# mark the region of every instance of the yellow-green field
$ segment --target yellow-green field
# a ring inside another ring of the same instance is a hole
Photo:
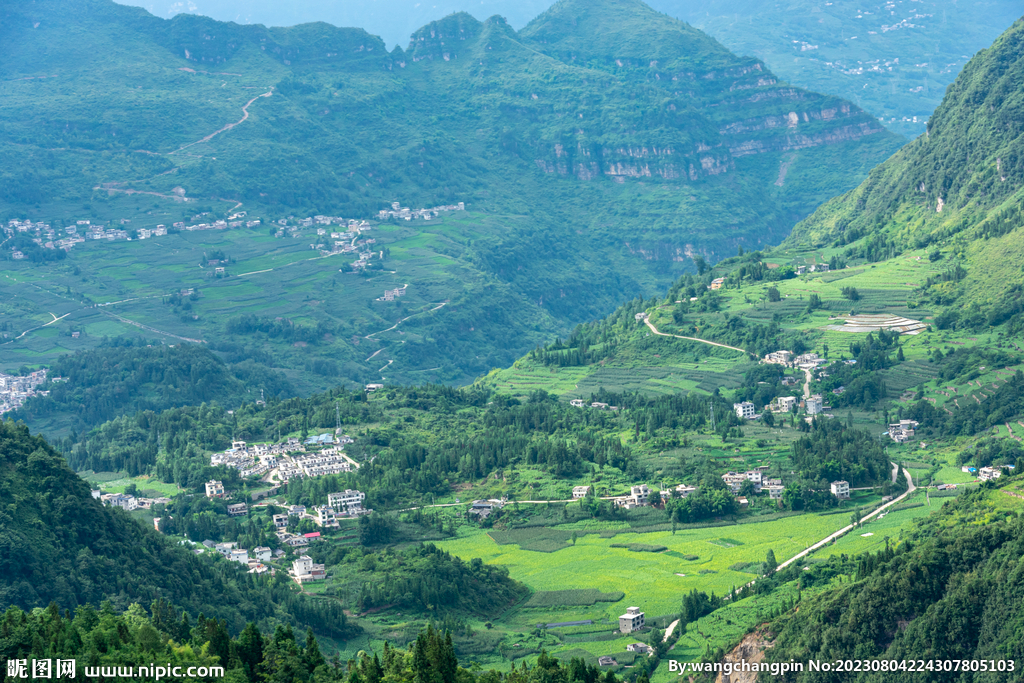
[[[479,557],[489,564],[507,566],[512,577],[525,583],[535,590],[560,590],[578,588],[595,588],[605,592],[622,591],[626,597],[618,603],[600,606],[608,618],[616,618],[627,605],[639,605],[650,615],[670,614],[678,610],[682,593],[695,589],[720,595],[753,579],[755,575],[728,569],[735,564],[763,561],[770,548],[781,562],[849,523],[848,515],[837,514],[828,516],[806,515],[781,519],[766,523],[697,529],[639,534],[619,534],[612,538],[602,538],[595,534],[581,535],[574,546],[549,553],[521,550],[517,544],[498,545],[486,533],[475,531],[459,539],[437,543],[440,547],[464,559]],[[700,559],[690,561],[665,553],[633,552],[623,548],[610,548],[612,544],[638,543],[662,545],[682,555],[695,555]]]

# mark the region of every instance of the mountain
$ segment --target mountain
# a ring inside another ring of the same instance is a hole
[[[0,515],[0,604],[30,609],[55,601],[62,609],[108,601],[121,610],[136,602],[148,604],[160,598],[196,616],[201,613],[225,620],[232,631],[239,632],[247,622],[268,619],[294,623],[297,617],[325,633],[344,638],[351,630],[343,614],[323,604],[309,604],[283,587],[256,580],[224,562],[213,563],[132,520],[119,509],[106,506],[91,496],[89,486],[68,468],[64,460],[41,437],[30,435],[26,426],[7,420],[0,423],[0,485],[6,504]]]
[[[1001,500],[1006,498],[1007,489],[975,491],[943,506],[942,512],[931,516],[894,548],[848,560],[843,570],[854,580],[801,605],[800,609],[776,621],[762,637],[773,645],[765,650],[766,662],[816,660],[832,662],[849,659],[882,660],[995,660],[1005,670],[1024,653],[1020,630],[1024,624],[1019,563],[1024,547],[1024,531],[1019,514],[1000,514]],[[913,681],[921,675],[903,671],[864,672],[850,680],[875,681]],[[1006,674],[976,674],[964,680],[993,680]],[[809,672],[793,680],[822,680]],[[987,513],[993,518],[982,524],[977,518]]]
[[[204,341],[236,361],[272,357],[301,390],[323,389],[340,380],[389,380],[466,382],[583,320],[604,315],[626,296],[661,290],[688,268],[693,253],[714,260],[746,248],[780,242],[792,224],[826,199],[857,184],[869,169],[902,143],[855,105],[778,82],[760,61],[734,56],[712,39],[681,22],[627,0],[559,3],[518,34],[500,17],[481,22],[465,14],[452,15],[416,31],[408,49],[392,50],[362,30],[311,24],[284,29],[226,23],[184,14],[168,21],[106,0],[40,1],[5,5],[0,63],[6,105],[0,117],[0,217],[46,219],[58,232],[83,220],[136,231],[237,215],[263,219],[260,227],[170,234],[152,242],[89,241],[51,262],[27,234],[13,238],[31,257],[10,266],[40,286],[27,289],[11,279],[0,282],[11,364],[38,363],[96,345],[101,338],[145,331],[148,340]],[[422,221],[374,223],[373,269],[355,274],[337,259],[314,259],[308,247],[329,237],[271,227],[268,222],[320,215],[371,218],[397,200],[413,208],[464,203],[468,210],[427,225]],[[215,250],[232,261],[221,278],[202,265]],[[382,291],[407,287],[410,296],[393,306],[374,303]]]
[[[879,118],[889,129],[912,138],[920,134],[947,87],[969,58],[996,38],[1021,12],[1015,0],[935,0],[856,3],[801,0],[784,3],[738,2],[734,0],[650,0],[652,8],[682,20],[714,37],[736,54],[753,56],[763,61],[777,76],[799,87],[844,97]],[[515,2],[507,0],[446,0],[426,4],[411,0],[378,0],[362,3],[333,0],[298,0],[284,4],[258,0],[242,3],[237,0],[192,0],[187,3],[168,0],[131,0],[159,17],[168,17],[187,12],[238,23],[283,26],[322,21],[341,26],[357,26],[382,37],[386,44],[406,46],[409,35],[421,26],[461,10],[481,19],[500,14],[517,30],[553,4],[550,0]]]
[[[1024,263],[1019,230],[1024,224],[1024,50],[1024,21],[1018,21],[988,49],[981,52],[960,73],[930,121],[926,133],[875,169],[858,188],[827,203],[795,228],[783,247],[801,245],[812,248],[841,247],[847,258],[860,257],[875,261],[913,249],[929,249],[936,260],[948,257],[950,276],[928,283],[925,288],[934,303],[950,309],[946,316],[936,319],[938,326],[976,329],[1017,317],[1020,311],[1021,267]]]

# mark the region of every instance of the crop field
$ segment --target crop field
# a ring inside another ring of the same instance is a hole
[[[338,271],[354,257],[340,254],[324,257],[309,248],[316,229],[303,228],[297,237],[273,238],[268,227],[174,233],[145,240],[123,241],[89,241],[75,246],[64,261],[48,263],[10,262],[0,280],[0,316],[7,324],[0,370],[50,362],[61,354],[95,348],[107,337],[138,336],[172,345],[186,341],[253,343],[272,355],[281,368],[294,369],[302,391],[316,390],[337,384],[339,376],[361,375],[378,379],[377,369],[388,365],[389,379],[408,373],[407,381],[470,380],[455,358],[409,357],[410,349],[431,341],[435,327],[462,323],[450,313],[469,295],[479,302],[481,289],[500,294],[524,329],[505,338],[476,340],[500,355],[475,364],[479,371],[507,362],[561,329],[563,324],[467,261],[451,258],[471,236],[491,232],[511,219],[473,215],[449,224],[443,219],[415,225],[380,224],[364,236],[376,240],[373,249],[388,251],[381,270],[358,274]],[[326,323],[330,332],[320,340],[292,343],[290,339],[226,333],[227,321],[248,314],[315,328]],[[220,250],[230,259],[223,278],[202,265],[203,256]],[[184,310],[167,304],[167,295],[189,289],[197,290],[200,296]],[[407,285],[406,296],[393,302],[376,301],[384,291]],[[312,361],[330,359],[335,372],[318,375],[309,371]]]
[[[822,559],[835,555],[874,552],[885,548],[887,537],[892,545],[897,542],[902,532],[911,529],[916,519],[929,515],[941,507],[942,501],[931,500],[930,504],[925,504],[925,491],[918,491],[901,505],[916,506],[887,512],[881,519],[876,516],[858,528],[851,531],[833,543],[820,549],[814,553],[813,558]],[[844,520],[848,522],[848,516],[838,516]]]
[[[575,544],[553,551],[535,552],[513,544],[499,545],[486,533],[475,531],[457,539],[437,542],[440,547],[466,560],[479,556],[484,562],[508,567],[512,577],[525,583],[537,591],[576,589],[595,589],[605,592],[624,592],[626,603],[638,605],[651,614],[667,614],[678,610],[680,593],[695,589],[720,595],[750,580],[750,575],[728,569],[737,563],[762,561],[771,548],[780,562],[849,523],[847,515],[802,515],[760,524],[756,523],[719,527],[648,533],[616,533],[613,540],[597,534],[580,535]],[[612,548],[612,544],[638,543],[663,546],[683,556],[696,555],[698,560],[690,561],[662,552],[632,552],[626,548]],[[618,617],[617,607],[604,611],[608,618]]]
[[[616,602],[622,600],[624,592],[605,593],[594,589],[573,589],[571,590],[549,591],[539,591],[533,594],[524,606],[528,608],[541,607],[568,606],[589,606],[599,602]]]
[[[134,484],[140,493],[147,491],[153,491],[162,496],[173,497],[181,491],[176,484],[169,484],[150,476],[128,477],[121,473],[99,473],[87,474],[83,473],[84,478],[105,493],[122,493],[129,485]]]

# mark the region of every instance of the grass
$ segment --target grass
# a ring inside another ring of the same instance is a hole
[[[666,553],[634,553],[625,548],[613,548],[611,540],[592,534],[580,536],[574,546],[566,546],[554,552],[537,553],[511,543],[500,545],[488,535],[478,530],[466,532],[457,539],[437,542],[440,547],[465,559],[480,557],[484,562],[507,567],[512,577],[525,583],[536,591],[553,591],[571,589],[594,589],[606,592],[623,592],[627,603],[639,605],[649,614],[667,614],[678,610],[680,594],[694,588],[721,595],[750,580],[748,574],[729,569],[736,563],[762,561],[771,548],[780,562],[849,523],[845,515],[827,516],[803,515],[760,524],[747,524],[730,527],[728,538],[723,539],[720,528],[644,533],[618,533],[614,543],[638,543],[664,546],[682,556],[698,556],[699,561],[691,561]],[[618,610],[608,609],[602,612],[607,619],[617,618]],[[551,621],[571,620],[567,617]]]

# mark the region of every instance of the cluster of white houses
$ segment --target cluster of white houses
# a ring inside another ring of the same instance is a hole
[[[37,391],[36,388],[47,380],[47,370],[41,369],[24,376],[17,376],[0,373],[0,415],[21,407],[28,398],[37,395],[47,396],[48,391]]]
[[[768,467],[762,466],[761,468],[744,472],[729,472],[722,475],[722,479],[734,495],[738,495],[745,481],[752,482],[754,491],[759,494],[764,490],[768,491],[770,499],[777,500],[781,498],[784,487],[782,480],[764,477],[764,471]]]
[[[166,497],[150,498],[132,496],[124,493],[109,493],[105,494],[100,490],[92,490],[91,493],[93,498],[100,500],[103,504],[113,507],[118,507],[127,511],[139,509],[149,509],[156,504],[169,504],[172,500]]]
[[[304,445],[298,438],[292,437],[278,444],[257,444],[249,445],[242,441],[234,441],[231,449],[211,455],[211,466],[223,465],[237,469],[241,477],[268,475],[273,474],[280,484],[298,478],[313,477],[350,472],[353,467],[352,462],[344,455],[342,446],[353,441],[350,437],[325,434],[309,438]],[[306,446],[322,448],[307,453]]]
[[[812,352],[796,355],[792,352],[787,350],[778,350],[768,354],[763,358],[763,362],[771,364],[779,364],[787,367],[811,369],[827,362],[827,360]]]
[[[400,287],[390,290],[385,290],[383,297],[377,300],[392,301],[405,295],[407,287],[407,285]]]
[[[888,434],[892,440],[898,443],[905,443],[915,436],[916,430],[919,426],[919,422],[912,420],[900,420],[899,423],[888,424]]]
[[[601,402],[588,402],[582,399],[570,399],[570,405],[574,407],[583,408],[587,407],[600,410],[609,410],[616,411],[620,409],[618,406],[614,406]]]
[[[393,202],[390,209],[384,209],[378,212],[378,217],[381,221],[390,219],[409,220],[417,219],[430,220],[439,216],[440,214],[455,211],[465,211],[465,205],[463,201],[455,205],[443,205],[432,208],[411,209],[401,206],[400,202]]]
[[[263,546],[257,547],[252,550],[252,557],[250,557],[248,549],[238,547],[237,542],[224,542],[218,543],[208,540],[203,542],[203,546],[216,551],[229,560],[236,562],[248,568],[249,573],[256,574],[269,573],[273,576],[274,570],[265,564],[271,560],[275,553],[270,548]]]

